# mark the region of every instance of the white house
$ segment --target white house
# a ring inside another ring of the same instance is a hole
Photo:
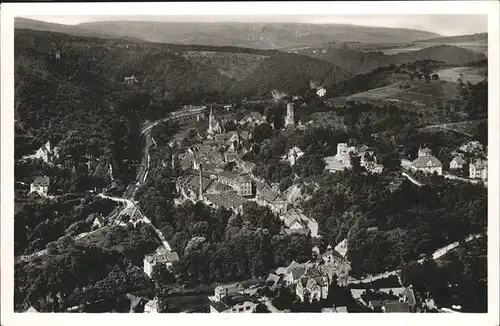
[[[323,88],[321,88],[317,90],[317,95],[320,97],[322,97],[326,95],[326,90]]]
[[[29,194],[33,193],[35,192],[39,194],[40,196],[45,197],[47,196],[48,188],[50,184],[50,178],[46,176],[36,176],[34,180],[30,185],[30,190]]]
[[[40,159],[47,163],[51,163],[55,157],[56,158],[57,158],[59,153],[59,149],[56,147],[52,147],[50,141],[47,141],[43,146],[39,148],[35,154],[35,158]]]
[[[472,179],[477,179],[479,178],[483,180],[487,180],[487,160],[478,159],[470,164],[469,169],[469,177]]]

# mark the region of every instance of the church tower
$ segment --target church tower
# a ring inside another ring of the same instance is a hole
[[[208,132],[209,134],[213,134],[214,132],[212,128],[213,117],[212,106],[210,107],[209,120],[208,124],[209,124],[208,128]]]
[[[294,126],[294,105],[292,102],[288,102],[290,103],[287,103],[287,112],[285,120],[285,127],[292,126]]]

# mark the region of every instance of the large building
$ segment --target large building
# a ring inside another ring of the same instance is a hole
[[[352,146],[349,146],[345,143],[337,143],[337,152],[335,156],[326,157],[323,159],[325,162],[325,169],[331,172],[340,171],[351,168],[351,162],[350,153],[356,153],[356,148]]]
[[[436,173],[441,176],[442,172],[442,164],[436,157],[432,155],[432,151],[428,148],[420,148],[418,153],[418,157],[413,161],[411,167],[413,171],[421,171],[425,173]]]
[[[177,253],[169,250],[161,246],[152,254],[146,255],[143,261],[144,263],[144,272],[149,276],[147,277],[152,277],[152,274],[156,266],[163,264],[170,269],[175,262],[179,261],[179,257]]]

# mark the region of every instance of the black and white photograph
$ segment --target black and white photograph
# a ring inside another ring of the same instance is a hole
[[[123,4],[37,4],[40,12],[27,5],[2,5],[2,315],[28,316],[36,325],[38,316],[54,317],[137,314],[202,314],[283,313],[289,316],[320,316],[331,324],[343,314],[405,314],[446,314],[458,321],[475,316],[491,326],[498,325],[498,3],[494,1],[464,2],[464,7],[478,10],[460,11],[461,2],[447,1],[443,11],[421,2],[427,12],[381,12],[374,1],[356,15],[357,4],[342,3],[349,11],[335,10],[337,5],[311,2],[316,11],[301,11],[308,3],[241,3],[204,3],[178,4],[179,14],[166,3],[144,5],[142,13],[137,3]],[[7,317],[1,325],[14,325],[14,317]],[[382,2],[384,8],[403,4]]]

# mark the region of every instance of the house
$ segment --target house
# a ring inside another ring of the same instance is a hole
[[[279,217],[289,229],[302,229],[306,228],[309,229],[310,235],[312,237],[318,237],[318,224],[315,220],[304,215],[301,210],[297,209],[290,209],[284,214]]]
[[[421,171],[425,173],[436,173],[441,176],[442,172],[442,164],[436,157],[432,155],[432,151],[428,148],[419,149],[418,156],[412,163],[411,169],[414,171]]]
[[[159,312],[157,299],[156,298],[152,300],[150,300],[145,304],[144,309],[144,313],[157,313]]]
[[[133,84],[138,82],[138,81],[134,75],[133,75],[129,77],[125,77],[124,79],[124,83],[127,84]]]
[[[290,148],[288,152],[283,158],[285,160],[289,162],[290,166],[294,166],[298,159],[304,155],[304,153],[299,147],[295,146],[296,147]]]
[[[450,166],[450,170],[453,170],[462,169],[466,163],[466,162],[463,158],[459,156],[455,156],[450,163],[449,168]]]
[[[50,184],[50,178],[46,176],[36,176],[34,180],[30,185],[30,190],[29,194],[34,193],[38,193],[41,197],[46,197],[48,192],[48,188]]]
[[[32,306],[31,306],[24,312],[31,313],[38,313],[39,311]]]
[[[477,179],[479,178],[483,180],[483,181],[487,180],[487,160],[479,159],[478,159],[474,161],[469,165],[469,177],[472,179]]]
[[[238,283],[231,283],[233,284],[229,284],[221,285],[217,286],[214,291],[214,297],[210,299],[213,301],[219,301],[225,297],[240,293],[241,287],[242,286]]]
[[[210,303],[210,313],[253,313],[259,304],[258,299],[252,296],[237,293],[239,294],[234,294],[223,297],[221,300]]]
[[[59,148],[57,147],[52,147],[50,141],[47,141],[44,145],[40,147],[34,155],[35,159],[41,159],[45,162],[48,163],[52,163],[54,159],[58,157],[59,155]]]
[[[147,301],[147,300],[141,297],[133,295],[134,294],[127,293],[126,296],[130,301],[130,311],[128,312],[133,313],[142,312],[144,311],[144,307]]]
[[[300,278],[296,286],[296,295],[303,303],[308,296],[309,302],[318,301],[323,299],[327,299],[328,295],[328,289],[329,285],[328,278],[322,275],[320,271],[316,267],[311,267]]]
[[[471,141],[467,143],[466,143],[461,146],[460,146],[459,150],[466,153],[475,153],[483,151],[484,149],[483,145],[478,141]]]
[[[372,173],[376,173],[378,174],[382,173],[383,169],[383,165],[382,164],[378,164],[374,151],[370,150],[367,146],[362,146],[362,147],[357,150],[357,151],[360,155],[360,166],[364,167],[366,170]]]
[[[266,116],[263,116],[260,112],[256,111],[251,111],[249,114],[239,121],[240,124],[242,125],[247,123],[253,125],[259,125],[266,122]]]
[[[179,257],[177,253],[169,250],[161,246],[152,254],[146,255],[143,261],[144,263],[144,271],[151,279],[155,266],[160,264],[164,264],[169,270],[175,262],[179,261]]]
[[[293,285],[297,283],[300,278],[305,274],[308,269],[314,266],[314,263],[306,263],[300,264],[294,261],[290,265],[286,267],[281,267],[276,270],[276,275],[282,275],[284,283],[287,285]]]
[[[274,214],[278,215],[283,214],[287,211],[288,205],[286,198],[284,198],[277,192],[273,190],[270,186],[263,182],[258,181],[254,184],[256,184],[256,201],[258,205],[269,207]]]
[[[105,220],[101,213],[95,217],[95,218],[92,225],[92,228],[100,228],[104,226],[105,224]]]
[[[345,257],[347,253],[348,250],[347,239],[345,239],[340,242],[340,243],[335,246],[334,250],[338,253],[343,257]]]
[[[326,95],[326,90],[323,88],[319,88],[316,93],[319,97],[322,97]]]

